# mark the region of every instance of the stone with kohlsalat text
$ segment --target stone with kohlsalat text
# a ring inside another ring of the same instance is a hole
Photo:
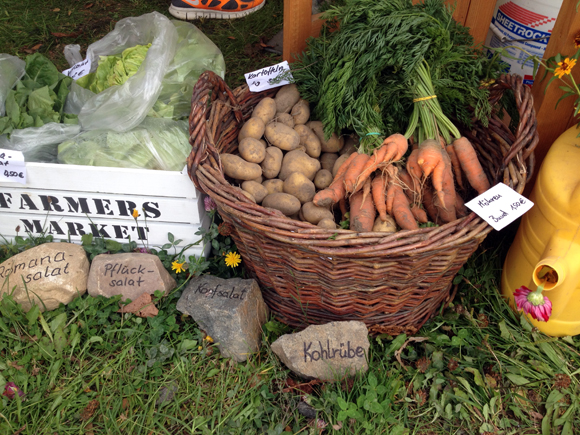
[[[143,253],[122,253],[120,254],[102,254],[95,257],[92,262],[88,283],[88,291],[91,296],[101,295],[107,297],[122,295],[122,300],[130,299],[134,301],[144,293],[152,294],[159,289],[165,294],[176,287],[176,283],[156,255]]]
[[[230,357],[238,362],[244,361],[259,349],[262,332],[262,326],[268,319],[268,308],[264,302],[258,285],[255,280],[245,280],[240,278],[224,279],[207,275],[192,280],[185,289],[177,304],[178,310],[191,316],[208,335],[214,340],[223,356]]]
[[[364,323],[356,321],[346,321],[344,322],[333,322],[323,325],[313,325],[298,333],[283,335],[271,345],[273,351],[288,368],[301,377],[308,379],[318,379],[328,381],[341,379],[346,375],[353,375],[357,372],[368,370],[367,356],[369,348],[368,329]]]
[[[83,247],[69,243],[47,243],[32,248],[14,256],[0,264],[0,295],[10,293],[16,302],[22,304],[23,310],[28,311],[34,303],[42,311],[56,309],[60,303],[67,304],[76,297],[85,293],[87,289],[87,281],[89,270],[89,262]]]

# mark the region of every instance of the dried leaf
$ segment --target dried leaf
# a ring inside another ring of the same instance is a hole
[[[79,32],[67,33],[55,32],[51,32],[51,35],[58,38],[65,37],[74,37],[78,36],[83,32],[81,31],[77,31]]]
[[[57,8],[53,9],[53,12],[59,12],[60,10],[60,8]]]
[[[236,38],[232,36],[228,36],[228,39],[235,40]]]
[[[90,419],[92,417],[99,406],[99,402],[97,399],[93,399],[95,400],[90,401],[87,405],[82,411],[80,416],[81,420],[86,421]],[[88,430],[88,425],[87,428]]]
[[[8,361],[7,364],[10,367],[14,368],[18,370],[22,370],[24,367],[19,365],[14,361]]]
[[[406,366],[403,363],[400,356],[403,351],[410,342],[421,342],[425,341],[429,339],[428,337],[410,337],[410,338],[406,340],[400,348],[395,352],[395,356],[397,360],[400,364],[403,369],[407,370]]]
[[[88,3],[90,4],[85,5],[85,9],[87,9],[92,8],[94,4],[92,3]]]
[[[152,301],[151,294],[147,293],[142,293],[136,300],[121,308],[118,312],[123,313],[132,313],[140,317],[153,317],[158,314],[158,310],[155,306]]]
[[[68,12],[68,16],[70,16],[72,14],[72,10],[69,10]]]
[[[332,428],[337,431],[341,430],[342,428],[342,421],[338,421],[338,423],[334,425],[332,425]]]
[[[127,398],[123,398],[122,401],[122,406],[123,410],[126,410],[129,406],[129,402]]]

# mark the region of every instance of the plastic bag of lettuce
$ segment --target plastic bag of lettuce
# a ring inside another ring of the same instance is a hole
[[[90,45],[87,50],[87,58],[91,59],[91,73],[79,79],[72,85],[66,109],[78,114],[82,130],[110,129],[117,131],[127,131],[137,126],[147,116],[177,119],[184,119],[189,115],[191,95],[193,87],[202,72],[209,69],[223,77],[225,73],[225,62],[220,50],[198,29],[190,23],[171,20],[156,12],[141,16],[123,19],[116,24],[115,29],[102,39]]]
[[[117,132],[110,130],[95,130],[83,132],[73,138],[62,143],[58,147],[58,159],[60,163],[99,166],[137,168],[177,171],[183,169],[185,161],[191,150],[189,142],[188,121],[176,121],[169,119],[157,119],[147,117],[138,127],[126,132]]]

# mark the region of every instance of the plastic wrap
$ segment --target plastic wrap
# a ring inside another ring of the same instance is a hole
[[[142,16],[122,19],[116,25],[113,31],[100,40],[90,45],[87,50],[87,58],[91,58],[91,71],[96,70],[100,56],[119,54],[128,48],[152,43],[143,63],[135,75],[129,78],[123,85],[110,87],[97,95],[78,86],[72,86],[69,97],[76,107],[81,107],[79,114],[79,122],[83,130],[91,130],[108,129],[121,132],[130,130],[141,123],[160,95],[162,80],[175,53],[177,40],[177,30],[169,19],[156,11]]]
[[[80,126],[57,123],[48,123],[41,127],[32,127],[24,129],[12,130],[9,140],[6,135],[0,136],[0,148],[22,151],[27,162],[57,163],[57,150],[60,143],[66,140],[71,139],[80,133]]]
[[[168,119],[161,119],[147,118],[139,126],[130,131],[124,132],[116,132],[109,130],[95,130],[83,132],[74,138],[66,141],[58,146],[58,161],[61,163],[83,165],[134,168],[155,169],[177,171],[182,170],[191,149],[189,142],[188,127],[187,121],[176,121]]]
[[[5,113],[5,101],[9,90],[13,88],[16,83],[25,73],[25,62],[17,57],[2,53],[0,53],[0,117],[3,117]]]

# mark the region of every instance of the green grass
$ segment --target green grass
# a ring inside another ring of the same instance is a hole
[[[45,434],[91,433],[173,434],[322,433],[315,423],[298,413],[298,402],[305,401],[317,411],[318,424],[326,427],[325,433],[356,434],[543,434],[574,434],[574,427],[580,427],[579,339],[567,337],[561,339],[546,337],[510,310],[496,291],[502,257],[497,252],[481,249],[471,258],[457,277],[460,288],[454,301],[415,335],[425,340],[406,342],[407,336],[372,338],[368,372],[350,381],[304,385],[296,390],[287,387],[302,381],[293,378],[272,353],[268,344],[290,329],[272,319],[265,327],[262,348],[245,363],[237,364],[221,357],[215,345],[208,342],[193,320],[174,309],[180,290],[158,301],[160,315],[147,319],[117,312],[119,299],[93,298],[85,295],[58,309],[40,314],[36,309],[25,314],[7,295],[0,302],[0,386],[12,381],[26,393],[22,399],[0,398],[0,433]],[[487,246],[497,246],[498,239],[488,241]]]
[[[114,28],[115,23],[123,18],[156,11],[172,18],[168,13],[169,1],[163,0],[45,0],[41,2],[29,0],[0,0],[0,52],[23,57],[37,51],[47,56],[62,70],[69,67],[63,55],[64,46],[68,44],[80,44],[83,56],[89,44],[103,37]],[[264,51],[260,41],[266,42],[275,34],[282,29],[282,12],[283,0],[268,0],[262,9],[242,19],[230,20],[197,20],[192,22],[202,31],[219,47],[223,54],[227,64],[226,81],[233,88],[245,82],[243,74],[281,61],[281,57]]]

